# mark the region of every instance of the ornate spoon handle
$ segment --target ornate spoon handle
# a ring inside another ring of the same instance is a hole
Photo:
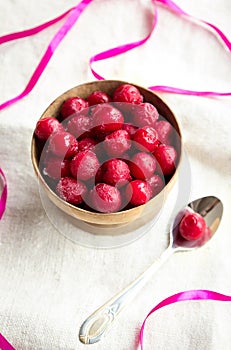
[[[152,276],[174,251],[172,247],[167,248],[158,259],[130,284],[93,313],[93,314],[86,319],[82,325],[79,332],[79,338],[82,343],[87,344],[92,344],[98,342],[103,337],[110,327],[112,323],[123,308],[134,298],[149,279]]]

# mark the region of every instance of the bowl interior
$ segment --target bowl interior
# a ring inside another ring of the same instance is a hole
[[[75,218],[92,224],[112,226],[124,224],[128,223],[142,216],[146,216],[147,220],[149,220],[159,212],[168,193],[171,189],[175,182],[177,177],[177,170],[179,166],[181,158],[181,132],[179,124],[175,116],[168,106],[156,95],[152,91],[131,83],[132,85],[136,86],[144,97],[144,101],[152,103],[157,109],[160,115],[161,115],[172,124],[178,136],[175,141],[175,146],[178,156],[176,170],[175,172],[164,188],[160,193],[145,204],[140,206],[114,213],[100,213],[88,211],[70,204],[64,201],[51,190],[41,174],[39,168],[39,163],[42,150],[38,141],[34,134],[32,138],[31,153],[32,163],[40,184],[50,200],[60,209],[67,214]],[[93,92],[97,90],[102,90],[112,96],[113,92],[119,85],[127,83],[123,81],[103,80],[80,85],[69,90],[54,100],[42,115],[40,119],[49,116],[58,117],[60,114],[60,110],[63,102],[68,98],[78,96],[85,99]]]

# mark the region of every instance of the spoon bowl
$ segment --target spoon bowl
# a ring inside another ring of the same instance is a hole
[[[106,333],[121,310],[130,302],[131,302],[145,284],[160,267],[172,254],[176,252],[191,251],[202,247],[213,237],[220,223],[223,212],[223,206],[221,201],[217,198],[213,196],[208,196],[195,200],[179,212],[172,224],[169,235],[169,246],[161,255],[158,260],[155,261],[139,276],[135,280],[119,293],[112,298],[85,320],[80,329],[79,334],[80,341],[85,344],[90,344],[98,342]],[[204,219],[208,229],[205,230],[205,234],[200,239],[189,241],[180,236],[178,230],[179,224],[183,216],[189,211],[199,213]]]
[[[174,249],[178,251],[187,251],[202,247],[204,245],[213,237],[220,223],[222,217],[223,211],[223,205],[221,201],[216,197],[212,196],[208,196],[193,201],[185,208],[180,211],[173,222],[170,231],[170,246]],[[180,235],[178,231],[178,227],[180,222],[183,217],[187,212],[195,212],[201,215],[204,219],[208,228],[202,237],[196,240],[189,241],[185,239]]]

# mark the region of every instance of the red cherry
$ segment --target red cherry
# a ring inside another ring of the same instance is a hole
[[[170,145],[173,143],[173,132],[174,130],[172,126],[169,122],[162,120],[157,122],[156,121],[155,128],[156,130],[158,135],[158,139],[159,139],[161,143],[165,144]]]
[[[68,121],[67,126],[67,131],[73,134],[76,138],[81,137],[79,136],[85,137],[90,133],[91,127],[91,120],[88,116],[80,114],[78,114],[76,115]]]
[[[87,99],[87,100],[90,106],[105,103],[107,103],[111,101],[111,97],[107,94],[104,92],[100,91],[96,91],[89,95]]]
[[[59,157],[65,158],[65,159],[73,157],[77,152],[78,150],[78,143],[74,136],[71,134],[67,132],[57,132],[50,137],[49,142],[49,150],[51,150],[53,154]]]
[[[78,148],[79,152],[85,151],[90,149],[94,147],[97,143],[97,141],[96,140],[92,138],[87,137],[82,139],[78,142]]]
[[[204,233],[206,228],[206,224],[204,219],[200,214],[196,213],[191,213],[192,212],[185,214],[185,215],[182,219],[179,225],[179,232],[184,239],[189,240],[195,240],[201,238]]]
[[[47,159],[45,168],[43,170],[43,174],[48,176],[51,178],[55,179],[59,179],[62,177],[66,177],[70,176],[70,167],[69,169],[70,161],[68,160],[63,160],[59,158],[56,158],[52,157]]]
[[[97,157],[96,154],[91,151],[87,150],[88,151],[84,151],[77,153],[70,163],[70,167],[71,173],[73,177],[78,179],[79,180],[88,180],[94,177],[96,177],[95,176],[100,165]]]
[[[149,126],[154,127],[156,121],[158,120],[159,114],[155,106],[150,103],[147,102],[139,104],[135,109],[134,107],[133,114],[133,121],[136,126],[140,127]]]
[[[151,127],[147,126],[143,126],[145,127],[139,129],[134,133],[133,138],[133,142],[134,140],[137,144],[136,143],[136,148],[143,151],[148,151],[153,152],[158,145],[159,145],[158,135],[155,129]]]
[[[56,118],[52,117],[46,117],[41,119],[37,122],[35,130],[35,134],[40,140],[45,141],[54,133],[58,131],[63,131],[64,129],[62,125]]]
[[[102,181],[106,183],[114,186],[117,185],[117,187],[123,186],[125,184],[129,181],[131,180],[130,171],[129,167],[123,160],[117,159],[110,159],[102,165]]]
[[[78,112],[82,111],[87,108],[89,107],[88,102],[83,99],[79,97],[73,97],[69,98],[65,101],[64,102],[61,107],[61,114],[63,118],[64,119],[65,119]],[[87,114],[87,111],[86,112]]]
[[[153,153],[156,159],[159,164],[164,175],[170,175],[175,171],[176,167],[176,163],[177,155],[176,151],[172,146],[166,145],[161,145],[155,149],[154,153]]]
[[[155,174],[151,176],[147,181],[149,184],[152,190],[152,197],[156,196],[164,187],[164,182],[162,178],[159,175]]]
[[[128,202],[134,206],[136,206],[144,204],[152,197],[152,191],[149,184],[147,182],[140,180],[133,180],[127,185],[126,190],[126,197]]]
[[[90,199],[92,207],[96,210],[100,212],[107,213],[117,212],[120,208],[121,204],[121,197],[120,192],[116,187],[103,183],[99,183],[91,190],[90,195]]]
[[[123,102],[135,104],[139,104],[143,101],[143,97],[140,93],[138,89],[134,86],[129,84],[123,84],[116,88],[116,89],[114,92],[113,97],[113,101],[116,102]]]
[[[109,156],[115,157],[119,157],[131,147],[131,144],[130,137],[127,131],[123,130],[119,129],[121,130],[117,130],[105,137],[105,139],[103,143],[104,148]]]
[[[81,182],[74,179],[70,177],[65,177],[61,178],[56,187],[56,193],[64,200],[72,204],[77,205],[81,203],[82,203],[84,195],[86,194],[87,190],[86,186]]]
[[[112,106],[108,104],[98,104],[94,109],[92,116],[92,120],[94,129],[93,130],[95,134],[102,133],[106,133],[121,129],[123,125],[124,121],[123,115],[122,114],[119,110]]]
[[[153,175],[156,168],[156,163],[155,159],[152,154],[150,154],[143,152],[139,152],[134,155],[129,162],[129,166],[131,173],[132,176],[137,179],[144,180],[148,179],[149,178]]]

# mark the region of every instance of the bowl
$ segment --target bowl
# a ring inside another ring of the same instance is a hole
[[[181,132],[178,120],[174,114],[164,101],[150,90],[132,83],[114,80],[104,80],[102,81],[96,81],[83,84],[70,89],[54,100],[45,111],[42,115],[40,119],[50,116],[57,117],[60,115],[60,109],[63,102],[70,97],[78,96],[85,99],[93,92],[100,90],[112,95],[113,91],[121,84],[131,84],[139,89],[144,98],[144,101],[151,103],[156,107],[160,115],[162,115],[174,128],[178,136],[175,142],[175,146],[178,155],[176,167],[176,170],[160,193],[144,204],[133,208],[113,213],[101,213],[88,210],[75,206],[61,199],[48,185],[40,171],[39,164],[41,153],[41,147],[34,133],[32,137],[31,150],[31,158],[34,170],[38,178],[40,185],[51,202],[62,211],[71,217],[89,224],[115,227],[133,222],[142,216],[143,220],[142,222],[147,222],[153,218],[159,213],[168,194],[176,182],[182,155],[182,139]]]

